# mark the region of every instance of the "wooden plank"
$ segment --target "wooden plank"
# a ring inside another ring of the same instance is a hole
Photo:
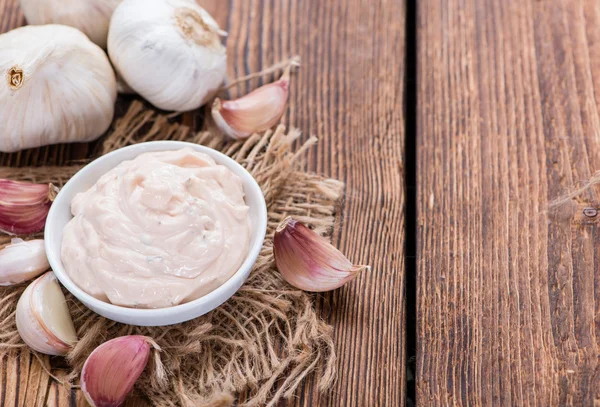
[[[321,315],[334,326],[338,353],[339,380],[326,396],[321,396],[315,391],[317,384],[311,376],[294,399],[283,405],[312,406],[357,406],[374,405],[403,406],[405,393],[404,312],[403,220],[404,192],[402,161],[404,147],[403,98],[404,56],[404,0],[359,0],[341,1],[295,0],[277,1],[257,0],[224,2],[216,0],[200,1],[228,32],[229,77],[234,78],[256,71],[295,54],[302,56],[302,67],[292,82],[289,111],[285,121],[303,130],[306,138],[310,135],[319,136],[320,144],[310,152],[307,168],[347,182],[346,197],[333,241],[355,262],[371,264],[373,270],[348,286],[333,293],[315,296]],[[3,31],[22,23],[16,0],[0,0],[1,18]],[[233,93],[245,93],[263,82],[258,79],[233,89]],[[200,115],[186,115],[186,124],[198,125]],[[52,387],[50,401],[59,393]]]
[[[31,360],[28,374],[26,375],[21,371],[22,376],[27,377],[27,384],[23,391],[22,396],[23,404],[21,405],[25,407],[34,406],[43,406],[49,389],[50,378],[48,374],[43,368],[40,362],[34,357]]]
[[[52,380],[49,385],[49,389],[46,401],[46,407],[69,407],[72,405],[71,400],[74,394],[74,393],[65,386],[61,384],[54,380]],[[60,370],[53,373],[61,381],[66,379],[67,373],[64,371]],[[77,406],[86,406],[88,403],[82,403],[83,399],[79,398],[80,402]]]
[[[299,394],[287,405],[306,406],[403,406],[405,393],[403,229],[404,185],[402,167],[404,143],[403,102],[405,6],[403,1],[394,0],[302,1],[234,1],[230,11],[220,1],[204,2],[229,33],[228,42],[230,77],[238,77],[256,71],[295,54],[302,56],[302,66],[292,81],[289,110],[285,121],[303,130],[304,136],[315,135],[320,139],[318,146],[310,152],[307,168],[347,182],[346,198],[341,209],[341,217],[334,241],[353,261],[373,265],[373,271],[359,278],[357,282],[332,293],[315,296],[323,317],[333,324],[339,359],[339,380],[327,396],[318,396],[313,379],[308,380]],[[259,84],[258,80],[247,87],[240,86],[242,93]]]
[[[595,221],[582,222],[582,207],[598,205],[598,188],[592,189],[555,210],[549,210],[549,202],[579,186],[600,168],[600,123],[598,102],[600,95],[600,3],[596,0],[500,0],[423,0],[418,3],[418,271],[417,282],[418,310],[417,404],[422,405],[482,406],[495,405],[518,406],[597,405],[600,401],[598,306],[600,302],[599,233]]]

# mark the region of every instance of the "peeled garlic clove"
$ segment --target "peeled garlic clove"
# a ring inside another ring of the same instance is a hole
[[[22,239],[14,238],[11,243],[0,250],[0,286],[5,286],[17,284],[33,278],[50,268],[45,250],[44,240],[39,240],[23,241]]]
[[[229,101],[222,101],[217,98],[214,102],[212,108],[212,116],[220,130],[227,135],[235,139],[248,138],[251,134],[266,130],[278,123],[285,110],[288,98],[290,76],[288,68],[280,79],[273,83],[265,85],[238,99]]]
[[[117,93],[115,75],[105,52],[91,41],[78,29],[61,25],[42,25],[21,27],[0,35],[0,121],[2,130],[0,136],[0,152],[10,152],[51,144],[71,142],[87,142],[96,139],[108,129],[112,121]]]
[[[187,0],[124,0],[116,9],[111,20],[108,38],[108,51],[112,62],[118,72],[132,89],[155,106],[163,110],[186,111],[196,109],[208,101],[215,93],[224,79],[226,72],[226,50],[221,41],[222,31],[211,15],[193,1]]]
[[[142,336],[123,336],[104,343],[94,350],[85,362],[81,375],[81,388],[88,402],[94,407],[112,407],[121,406],[137,380],[146,367],[152,347],[159,349],[152,339]]]
[[[39,352],[50,355],[65,355],[77,341],[75,329],[63,293],[53,272],[48,272],[30,284],[21,296],[18,302],[16,312],[16,322],[18,331],[23,341],[33,349]]]
[[[50,24],[61,24],[74,27],[86,34],[91,40],[102,48],[106,48],[108,30],[110,19],[114,10],[122,0],[20,0],[21,8],[29,24],[35,25]]]
[[[370,270],[369,266],[355,266],[338,250],[325,239],[301,223],[288,217],[277,228],[274,237],[274,253],[276,264],[284,280],[293,286],[302,290],[312,292],[321,292],[330,291],[340,287],[352,280],[363,270]]]
[[[56,187],[51,184],[38,184],[0,179],[0,231],[10,234],[27,234],[39,232],[44,229],[46,218],[50,207],[58,191]]]

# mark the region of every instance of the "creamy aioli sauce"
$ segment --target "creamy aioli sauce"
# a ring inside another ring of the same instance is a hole
[[[251,233],[249,209],[245,203],[242,180],[227,168],[217,164],[207,155],[186,148],[178,151],[144,153],[130,161],[125,161],[101,177],[93,187],[73,199],[71,209],[74,217],[64,229],[61,257],[66,271],[75,284],[89,294],[101,300],[122,306],[144,308],[163,308],[194,300],[210,292],[225,282],[237,271],[248,253]]]

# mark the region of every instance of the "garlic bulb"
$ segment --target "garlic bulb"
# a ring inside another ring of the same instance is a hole
[[[161,350],[151,338],[137,335],[132,335],[115,338],[102,344],[91,353],[85,363],[81,375],[81,389],[90,406],[97,407],[121,406],[132,389],[135,383],[145,368],[147,364],[152,348]]]
[[[184,111],[196,109],[205,103],[213,96],[224,79],[226,71],[226,50],[220,41],[222,32],[212,17],[192,0],[124,0],[116,9],[111,20],[108,39],[108,51],[115,68],[131,88],[155,106],[165,110]]]
[[[354,265],[337,249],[324,238],[298,221],[288,217],[277,228],[274,235],[273,250],[277,267],[283,279],[293,286],[302,290],[312,292],[321,292],[330,291],[340,287],[357,277],[360,272],[370,270],[369,266]]]
[[[115,74],[105,53],[76,28],[59,25],[25,26],[0,35],[0,121],[2,128],[0,135],[0,152],[10,152],[50,144],[66,142],[84,142],[94,140],[107,130],[113,118],[116,89]]]
[[[17,304],[16,315],[16,322],[18,331],[23,341],[33,349],[39,352],[50,355],[65,355],[76,342],[77,338],[74,326],[64,296],[53,272],[48,272],[30,284],[21,296]]]
[[[21,8],[29,24],[37,25],[48,24],[61,24],[75,27],[87,35],[91,40],[102,48],[106,48],[106,44],[110,19],[114,10],[122,0],[20,0]]]
[[[0,286],[6,286],[20,283],[36,277],[43,272],[50,268],[45,249],[44,240],[39,239],[27,241],[17,238],[13,238],[10,244],[0,250]]]

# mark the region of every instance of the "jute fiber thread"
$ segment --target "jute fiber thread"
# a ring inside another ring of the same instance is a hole
[[[320,391],[330,388],[335,378],[336,357],[331,328],[316,315],[311,296],[288,285],[280,277],[274,265],[272,246],[273,231],[281,220],[290,215],[311,226],[319,233],[325,235],[331,231],[336,205],[343,188],[342,182],[299,171],[297,163],[301,161],[303,152],[316,140],[311,139],[294,152],[294,144],[300,134],[295,128],[288,131],[282,126],[260,135],[256,134],[244,141],[230,141],[209,131],[193,134],[184,126],[174,123],[137,101],[131,104],[126,114],[116,122],[111,133],[98,145],[94,155],[101,155],[127,145],[152,140],[183,140],[212,147],[232,157],[251,172],[263,190],[268,206],[268,231],[264,246],[246,284],[227,302],[209,314],[189,322],[167,327],[133,327],[110,321],[92,312],[67,292],[67,299],[80,340],[68,357],[70,369],[65,385],[76,384],[84,361],[94,348],[106,340],[123,335],[138,334],[153,337],[162,350],[156,354],[135,387],[135,394],[156,406],[227,406],[233,402],[236,393],[244,391],[249,393],[245,406],[272,406],[282,399],[292,397],[300,384],[309,374],[317,372]],[[18,299],[26,285],[14,287],[0,287],[0,355],[6,361],[20,353],[37,363],[33,355],[49,368],[48,357],[28,353],[32,351],[22,343],[15,326],[15,310]],[[84,164],[43,167],[0,168],[0,178],[64,184]],[[10,237],[0,235],[0,244],[8,243]]]

